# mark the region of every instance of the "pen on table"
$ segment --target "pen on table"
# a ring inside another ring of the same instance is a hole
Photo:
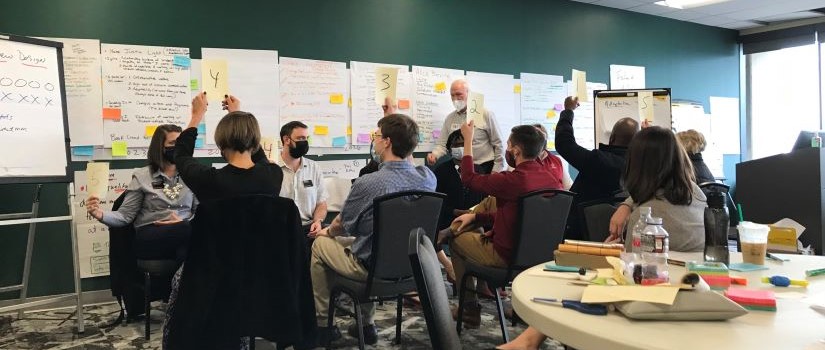
[[[814,269],[806,270],[805,273],[807,277],[811,277],[825,274],[825,268],[821,268],[817,269]]]
[[[766,257],[770,259],[775,261],[780,262],[790,261],[790,259],[784,258],[782,258],[772,253],[766,253]]]
[[[608,311],[606,305],[583,303],[579,301],[571,300],[561,300],[553,298],[544,298],[534,297],[531,301],[545,304],[559,306],[577,311],[583,313],[593,315],[607,315]]]

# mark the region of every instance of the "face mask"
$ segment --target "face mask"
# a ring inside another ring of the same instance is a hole
[[[174,161],[175,147],[165,147],[164,149],[163,156],[164,160],[174,165]]]
[[[451,149],[451,156],[455,159],[457,160],[461,160],[463,157],[463,147],[457,147]]]
[[[301,141],[292,141],[295,143],[295,147],[290,147],[289,152],[291,157],[296,159],[302,157],[307,154],[309,149],[309,145],[307,140],[303,140]]]
[[[378,152],[377,147],[373,146],[375,145],[375,142],[373,142],[371,146],[372,150],[371,151],[372,160],[380,165],[382,162],[380,155],[381,152]]]
[[[505,153],[505,158],[506,162],[509,167],[514,168],[516,167],[516,162],[515,157],[510,150],[507,150]]]
[[[460,111],[466,108],[466,101],[462,100],[452,100],[453,104],[456,110],[456,111]]]

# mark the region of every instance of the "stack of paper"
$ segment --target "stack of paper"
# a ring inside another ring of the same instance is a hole
[[[734,288],[725,292],[725,296],[731,300],[750,310],[769,311],[776,312],[776,300],[773,291],[763,290],[754,290]]]

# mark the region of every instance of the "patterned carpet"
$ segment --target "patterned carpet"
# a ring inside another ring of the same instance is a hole
[[[84,334],[75,334],[74,329],[73,309],[62,309],[32,313],[27,313],[23,319],[17,319],[16,314],[0,315],[0,349],[160,349],[160,327],[164,316],[163,312],[165,305],[155,301],[151,319],[151,340],[145,341],[143,337],[143,319],[128,324],[108,327],[117,317],[119,309],[116,303],[86,306],[86,328]],[[431,349],[424,318],[420,309],[405,307],[402,320],[402,340],[400,345],[393,344],[395,328],[395,302],[385,302],[383,306],[378,306],[375,317],[379,330],[379,343],[369,348],[382,349]],[[476,330],[463,330],[461,337],[465,349],[492,349],[502,341],[495,309],[495,303],[491,301],[483,301],[481,328]],[[352,322],[351,318],[339,315],[335,320],[345,336],[332,345],[337,349],[357,349],[357,339],[346,336],[346,327]],[[520,334],[524,327],[523,323],[513,328],[508,320],[508,327],[511,337]],[[256,350],[275,349],[267,341],[258,340]],[[560,344],[548,340],[541,349],[558,349]]]

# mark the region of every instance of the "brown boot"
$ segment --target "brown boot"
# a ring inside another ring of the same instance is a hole
[[[480,317],[481,305],[476,302],[466,302],[464,307],[462,321],[464,328],[471,329],[478,329],[480,326]],[[454,306],[451,308],[453,319],[458,320],[458,306]]]

